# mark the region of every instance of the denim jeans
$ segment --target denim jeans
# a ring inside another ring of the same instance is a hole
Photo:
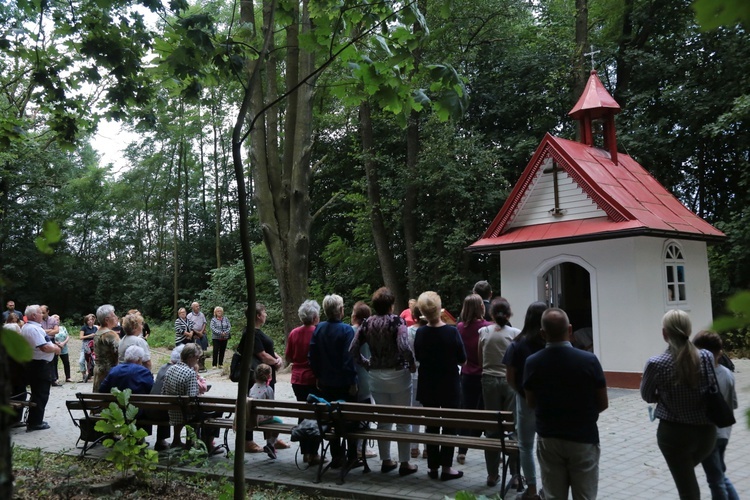
[[[535,412],[528,405],[524,397],[516,394],[516,430],[519,447],[520,463],[523,475],[528,485],[534,486],[537,484],[534,458],[535,428]]]
[[[84,374],[86,373],[86,369],[85,354],[84,349],[82,348],[80,353],[79,360],[79,365],[80,371],[83,375]]]
[[[702,465],[705,472],[711,493],[712,500],[739,500],[739,497],[731,481],[725,476],[726,468],[724,460],[724,455],[729,440],[725,438],[717,438],[715,447],[710,455],[706,459],[702,461]]]
[[[376,404],[408,406],[411,404],[412,390],[412,380],[411,373],[407,370],[377,370],[370,370],[370,387],[372,396]],[[391,441],[378,440],[379,455],[382,461],[391,460]],[[410,443],[406,442],[397,443],[399,458],[399,462],[410,462]],[[412,430],[410,424],[396,424],[397,431],[408,432]],[[377,423],[377,429],[392,430],[393,423]]]

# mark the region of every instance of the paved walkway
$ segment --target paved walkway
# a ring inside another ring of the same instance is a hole
[[[611,407],[600,416],[601,452],[599,498],[610,500],[627,499],[678,499],[669,471],[656,445],[655,437],[657,422],[649,422],[647,406],[635,390],[611,389],[609,393]],[[456,495],[456,491],[465,490],[478,494],[494,495],[499,489],[485,487],[486,474],[483,454],[476,450],[470,450],[465,465],[456,466],[466,474],[462,479],[446,482],[430,480],[427,476],[426,459],[416,459],[421,471],[411,476],[400,478],[396,472],[381,475],[377,458],[369,462],[374,471],[364,476],[359,468],[352,471],[343,486],[336,486],[334,471],[328,471],[320,485],[313,484],[314,470],[299,470],[295,463],[296,444],[291,449],[278,451],[278,460],[272,461],[264,454],[246,455],[246,477],[250,482],[283,484],[318,492],[323,495],[344,498],[397,498],[430,499]],[[68,450],[76,455],[75,444],[78,434],[65,407],[65,400],[72,398],[76,392],[89,392],[92,384],[72,383],[59,388],[53,388],[45,419],[52,429],[28,433],[22,428],[11,430],[13,443],[24,448],[39,448],[53,452]],[[736,360],[737,389],[740,407],[736,412],[737,419],[727,451],[728,475],[742,498],[750,496],[750,433],[745,415],[750,407],[750,360]],[[211,395],[236,397],[236,385],[216,370],[209,372]],[[288,376],[282,374],[277,384],[277,399],[294,400]],[[232,463],[224,457],[213,457],[209,470],[230,476]],[[710,498],[702,469],[697,467],[703,498]],[[101,453],[102,447],[96,447],[91,454]],[[255,440],[262,443],[261,435]]]

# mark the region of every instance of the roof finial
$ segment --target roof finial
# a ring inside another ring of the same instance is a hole
[[[590,46],[591,52],[582,54],[584,57],[589,56],[591,56],[591,70],[595,72],[595,66],[594,55],[599,53],[602,51],[600,50],[596,50],[595,52],[593,45]]]

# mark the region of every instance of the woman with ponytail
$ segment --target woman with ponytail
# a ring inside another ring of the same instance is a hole
[[[675,482],[680,499],[700,500],[700,490],[694,468],[712,452],[716,439],[716,426],[706,417],[706,404],[703,397],[708,389],[708,377],[705,370],[714,363],[713,356],[709,351],[697,349],[690,340],[691,324],[688,314],[681,310],[670,310],[663,316],[662,335],[669,346],[664,353],[650,358],[646,363],[640,388],[642,397],[647,402],[656,404],[655,417],[660,419],[657,434],[657,442]]]
[[[528,406],[522,385],[524,377],[524,368],[527,357],[545,348],[545,342],[541,334],[541,322],[542,314],[549,308],[545,302],[534,302],[528,307],[522,329],[520,333],[506,351],[503,362],[506,366],[506,376],[508,384],[516,391],[516,409],[515,420],[519,451],[520,463],[527,487],[520,499],[527,500],[539,500],[536,471],[534,459],[534,446],[536,434],[536,420],[534,410]]]
[[[485,410],[501,410],[515,412],[516,393],[508,382],[506,366],[503,362],[504,355],[516,336],[520,333],[519,329],[510,326],[511,308],[509,303],[505,298],[495,297],[490,304],[490,314],[495,324],[479,329],[478,354],[478,363],[482,367],[481,384]],[[485,451],[485,457],[487,473],[487,485],[491,487],[495,486],[499,479],[501,460],[501,455],[499,451]],[[500,437],[491,432],[487,437]]]

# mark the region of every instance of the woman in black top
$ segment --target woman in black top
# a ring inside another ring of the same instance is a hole
[[[275,386],[276,378],[276,371],[283,366],[283,360],[274,352],[274,343],[272,339],[261,330],[267,319],[267,313],[265,305],[261,303],[256,303],[256,308],[254,337],[253,361],[252,366],[254,367],[261,363],[269,365],[272,369],[272,378],[269,382],[272,388]],[[262,447],[253,441],[252,433],[248,432],[246,436],[246,452],[251,453],[258,453],[263,451]],[[237,348],[239,353],[243,353],[247,329],[244,329]],[[280,440],[276,440],[275,449],[283,449],[290,448],[288,444]]]
[[[419,364],[419,381],[416,398],[426,407],[458,408],[460,404],[460,380],[458,366],[466,362],[466,355],[463,343],[456,327],[445,324],[441,319],[441,299],[436,292],[425,292],[418,297],[417,306],[422,314],[427,318],[428,324],[417,330],[414,343],[415,356]],[[438,478],[438,468],[443,467],[439,478],[444,481],[462,477],[464,473],[452,468],[454,447],[427,445],[429,476],[432,480]],[[456,435],[456,429],[442,428],[442,435]],[[426,433],[440,433],[440,427],[426,427]]]

